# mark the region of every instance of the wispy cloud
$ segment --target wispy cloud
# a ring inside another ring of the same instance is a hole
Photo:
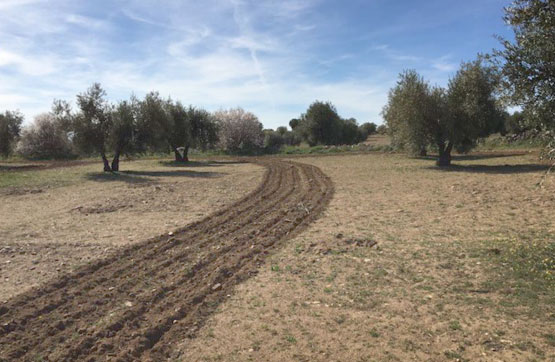
[[[458,64],[452,61],[451,60],[452,56],[450,55],[445,55],[433,61],[432,66],[436,69],[443,72],[452,72],[457,69],[458,65]]]
[[[72,99],[95,81],[102,82],[112,100],[127,98],[133,92],[140,96],[151,90],[158,90],[164,95],[213,110],[223,107],[242,106],[256,113],[267,127],[276,127],[299,115],[314,99],[331,100],[345,117],[353,116],[362,121],[379,121],[381,109],[386,100],[387,91],[395,82],[397,74],[404,68],[418,68],[434,82],[444,82],[457,65],[452,61],[460,56],[440,47],[434,52],[420,51],[418,47],[401,45],[401,35],[412,32],[402,21],[415,16],[411,13],[394,21],[376,24],[351,19],[370,12],[361,5],[349,14],[347,4],[336,5],[320,0],[206,0],[202,1],[100,0],[93,2],[79,2],[68,0],[0,0],[0,110],[20,108],[30,120],[35,114],[48,110],[54,98]]]

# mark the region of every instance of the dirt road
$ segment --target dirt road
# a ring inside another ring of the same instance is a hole
[[[172,345],[186,337],[192,338],[221,301],[229,295],[236,284],[255,274],[267,255],[280,246],[283,241],[302,230],[324,210],[333,195],[333,186],[329,178],[314,166],[284,161],[267,160],[259,162],[268,169],[262,183],[255,191],[236,203],[174,233],[154,238],[122,250],[107,258],[90,264],[72,274],[63,276],[41,287],[18,296],[0,306],[0,360],[43,360],[52,361],[95,360],[162,360],[172,357]]]

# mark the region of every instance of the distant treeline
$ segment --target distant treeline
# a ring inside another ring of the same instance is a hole
[[[0,115],[0,152],[5,156],[15,153],[29,159],[72,158],[97,154],[102,158],[105,171],[118,171],[120,156],[153,152],[173,152],[176,161],[187,162],[190,149],[206,150],[216,149],[233,154],[256,154],[277,152],[285,145],[295,146],[304,141],[311,145],[322,144],[329,145],[354,144],[364,140],[378,129],[375,123],[366,123],[359,126],[355,119],[341,119],[332,103],[314,102],[304,114],[290,122],[292,131],[283,126],[275,130],[265,129],[255,115],[240,108],[223,110],[212,113],[200,108],[183,104],[170,98],[164,99],[156,92],[148,93],[142,100],[134,96],[114,104],[107,101],[105,90],[96,82],[90,88],[76,96],[76,109],[72,109],[68,101],[55,100],[50,112],[38,115],[30,126],[22,128],[23,117],[20,113],[7,111]]]

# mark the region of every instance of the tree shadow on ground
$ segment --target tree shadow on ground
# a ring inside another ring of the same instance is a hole
[[[463,154],[458,154],[452,155],[452,161],[462,161],[469,160],[467,161],[476,160],[481,160],[497,158],[504,158],[522,156],[528,154],[527,152],[487,152],[483,153]],[[437,160],[439,156],[438,155],[430,154],[432,155],[415,157],[421,159],[433,160]]]
[[[474,173],[497,174],[515,174],[539,172],[546,172],[550,167],[549,165],[539,164],[530,164],[510,165],[506,164],[504,165],[453,165],[446,167],[431,166],[428,168],[446,172],[461,172]]]
[[[203,172],[186,170],[166,171],[133,171],[128,171],[116,172],[108,173],[110,172],[98,173],[88,173],[86,176],[88,180],[103,182],[121,181],[133,184],[138,184],[153,183],[156,181],[147,177],[180,177],[203,178],[214,178],[223,177],[226,173],[212,172]]]
[[[153,183],[153,180],[144,177],[138,176],[128,175],[124,173],[120,172],[102,172],[104,173],[96,172],[93,172],[86,174],[86,178],[91,181],[104,182],[123,181],[132,184],[144,184]]]
[[[127,175],[138,176],[163,177],[183,177],[206,178],[215,178],[222,177],[226,174],[219,172],[197,171],[188,170],[162,171],[138,171],[130,170],[121,172],[122,173]]]
[[[37,165],[31,164],[33,165],[0,165],[0,171],[22,171],[39,169],[44,168],[44,165]]]
[[[186,168],[193,167],[219,167],[230,164],[239,164],[246,163],[243,161],[233,161],[190,161],[186,162],[168,161],[160,161],[161,165],[169,167],[182,167]]]

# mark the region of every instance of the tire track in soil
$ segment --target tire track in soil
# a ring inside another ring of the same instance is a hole
[[[138,360],[158,361],[172,358],[172,345],[186,337],[193,338],[200,327],[237,284],[255,274],[268,254],[282,245],[283,241],[301,231],[320,215],[332,198],[333,185],[330,179],[315,166],[293,162],[274,160],[262,160],[257,162],[267,168],[261,185],[244,198],[200,221],[191,224],[179,230],[173,236],[164,235],[136,244],[31,291],[15,297],[0,307],[0,361],[44,359],[48,361],[101,360],[133,361]]]

